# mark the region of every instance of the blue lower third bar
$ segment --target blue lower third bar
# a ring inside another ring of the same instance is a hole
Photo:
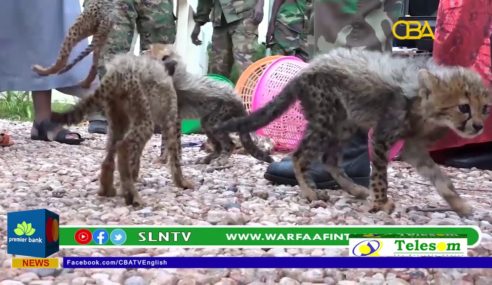
[[[492,257],[63,257],[63,268],[492,268]]]

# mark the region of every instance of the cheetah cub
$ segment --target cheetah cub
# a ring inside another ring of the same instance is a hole
[[[430,58],[407,58],[393,57],[390,53],[340,48],[316,58],[300,73],[268,104],[245,118],[234,119],[218,125],[214,130],[248,132],[265,126],[286,111],[299,98],[308,124],[302,141],[293,155],[294,170],[303,195],[310,200],[318,199],[313,189],[315,185],[306,172],[309,162],[320,157],[331,175],[345,191],[359,197],[367,196],[367,189],[354,183],[340,166],[342,147],[357,129],[374,129],[370,185],[374,200],[371,212],[382,210],[391,214],[395,206],[387,194],[387,150],[399,139],[405,139],[402,159],[415,167],[418,173],[429,180],[454,211],[463,216],[471,214],[473,210],[457,193],[451,181],[432,160],[427,151],[427,146],[444,135],[449,128],[465,139],[475,137],[483,133],[484,123],[489,114],[490,92],[484,85],[480,76],[471,70],[460,67],[447,67],[438,65]]]
[[[49,67],[44,67],[38,64],[33,65],[32,69],[41,76],[45,76],[57,73],[60,74],[67,72],[77,63],[93,51],[93,61],[88,75],[79,85],[84,88],[89,88],[97,75],[97,67],[101,51],[105,44],[109,33],[113,25],[111,7],[113,1],[109,0],[85,0],[84,5],[85,7],[83,11],[78,17],[75,22],[70,28],[66,37],[63,42],[57,59],[55,63]],[[77,43],[92,35],[93,37],[89,46],[71,63],[67,65],[70,53]]]
[[[138,192],[133,185],[139,174],[141,155],[146,144],[153,134],[155,122],[163,126],[163,134],[167,139],[167,150],[169,154],[169,165],[173,180],[176,186],[184,188],[193,188],[193,184],[183,176],[180,164],[180,151],[181,146],[178,125],[177,96],[173,86],[172,78],[175,62],[166,60],[165,64],[145,56],[137,56],[130,54],[119,54],[106,64],[107,73],[103,78],[99,87],[92,95],[83,99],[70,111],[52,116],[53,121],[69,125],[76,124],[82,121],[85,115],[99,107],[102,107],[108,120],[109,130],[107,140],[107,152],[101,166],[100,187],[99,196],[115,196],[116,192],[113,186],[113,176],[115,165],[115,155],[118,155],[118,168],[121,180],[121,189],[127,204],[138,206],[143,204]]]
[[[178,95],[179,118],[194,118],[201,119],[201,123],[202,127],[213,146],[213,151],[208,155],[198,160],[197,163],[210,164],[221,167],[229,164],[229,159],[234,150],[235,146],[229,135],[224,132],[216,132],[211,129],[217,123],[236,117],[246,116],[247,112],[240,98],[229,84],[216,81],[208,77],[187,72],[185,63],[171,44],[151,44],[149,50],[144,53],[158,60],[168,61],[173,60],[177,63],[173,77],[174,86]],[[243,132],[239,134],[239,139],[245,150],[254,157],[259,160],[272,163],[273,159],[266,152],[258,148],[254,142],[249,132]],[[167,153],[162,152],[163,159]]]

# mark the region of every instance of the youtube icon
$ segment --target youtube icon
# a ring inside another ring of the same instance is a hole
[[[74,238],[77,243],[82,244],[84,245],[89,243],[92,239],[92,235],[90,231],[86,229],[80,229],[75,233]]]

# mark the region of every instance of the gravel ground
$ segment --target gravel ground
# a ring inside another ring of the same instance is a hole
[[[17,144],[0,150],[0,239],[5,240],[6,212],[31,208],[48,208],[63,215],[62,224],[115,224],[198,225],[221,224],[272,225],[375,225],[390,224],[413,225],[478,225],[484,234],[480,247],[469,250],[469,256],[490,256],[492,251],[492,220],[490,195],[492,191],[491,172],[486,171],[446,168],[460,194],[470,202],[476,212],[471,219],[461,219],[453,212],[426,212],[410,208],[416,206],[445,207],[445,203],[429,185],[404,163],[393,162],[389,170],[390,193],[398,205],[392,216],[383,213],[367,214],[368,203],[351,197],[339,190],[329,190],[330,202],[311,204],[299,198],[298,187],[270,185],[262,176],[268,164],[258,162],[254,158],[241,155],[233,155],[234,168],[210,172],[205,166],[191,164],[197,157],[205,154],[196,147],[186,147],[183,151],[184,173],[199,185],[195,190],[180,190],[172,185],[167,168],[151,162],[159,153],[160,137],[154,135],[143,154],[141,175],[137,186],[146,205],[143,209],[135,210],[125,205],[122,197],[102,198],[97,196],[99,167],[104,154],[104,135],[88,135],[86,124],[74,128],[87,139],[80,147],[29,140],[30,124],[0,120],[0,130],[8,130]],[[176,269],[154,270],[110,270],[104,269],[80,270],[11,270],[10,257],[6,253],[6,245],[2,241],[0,255],[0,285],[35,284],[39,285],[60,284],[122,284],[129,285],[152,284],[318,284],[481,284],[492,284],[492,271],[481,270],[376,269],[372,270],[296,269],[247,269],[193,270]],[[331,256],[348,253],[342,249],[188,249],[168,249],[61,250],[60,255],[101,256],[117,255],[138,256]],[[202,142],[206,138],[201,135],[185,135],[182,142]],[[275,155],[277,161],[282,155]]]

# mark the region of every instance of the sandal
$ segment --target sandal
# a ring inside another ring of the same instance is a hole
[[[79,133],[72,132],[67,129],[62,128],[55,134],[53,133],[56,128],[61,126],[57,124],[48,120],[46,120],[39,123],[34,123],[34,127],[37,131],[37,135],[31,134],[31,140],[55,141],[61,143],[72,145],[79,145],[84,140]],[[78,137],[78,139],[71,139],[67,138],[67,135],[74,135]]]
[[[9,135],[5,133],[0,133],[0,146],[3,147],[7,147],[13,145],[14,143],[10,136],[11,135]]]
[[[107,134],[107,129],[108,125],[107,121],[99,120],[91,120],[90,122],[89,120],[88,132],[91,133],[103,134]]]

